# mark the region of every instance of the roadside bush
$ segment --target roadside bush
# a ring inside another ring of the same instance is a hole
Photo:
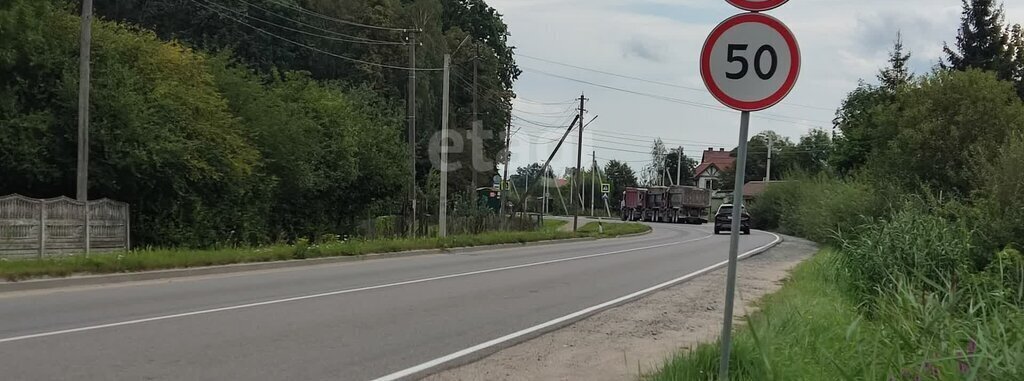
[[[781,218],[792,209],[795,204],[794,200],[800,196],[800,189],[797,182],[777,182],[769,185],[756,201],[752,202],[749,206],[750,213],[752,217],[752,226],[754,229],[767,230],[780,230]]]
[[[915,289],[935,290],[934,279],[951,279],[956,282],[974,271],[972,233],[963,222],[953,222],[930,214],[920,208],[910,207],[874,224],[863,226],[855,237],[848,239],[840,239],[842,249],[837,257],[837,265],[847,278],[856,296],[863,301],[870,311],[875,296],[891,291],[896,285],[897,280],[904,279]]]
[[[980,214],[975,220],[984,246],[991,251],[999,250],[1007,245],[1011,245],[1019,249],[1024,248],[1024,135],[1018,134],[1006,142],[995,159],[980,166],[980,181],[984,184],[976,196]]]
[[[999,80],[994,73],[975,70],[961,71],[948,71],[940,70],[917,78],[908,89],[897,94],[887,128],[894,132],[889,138],[876,141],[878,151],[868,160],[869,165],[888,175],[888,181],[912,188],[922,184],[935,190],[966,197],[982,183],[977,180],[976,163],[989,162],[996,158],[1000,148],[1013,137],[1024,133],[1024,105],[1010,82]]]
[[[760,229],[776,229],[782,233],[800,236],[821,243],[834,243],[838,232],[848,236],[861,226],[887,213],[890,209],[884,193],[876,191],[868,180],[856,178],[839,180],[825,173],[814,176],[799,175],[792,180],[771,185],[751,207],[751,213]]]

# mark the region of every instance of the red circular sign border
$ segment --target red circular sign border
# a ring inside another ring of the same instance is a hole
[[[760,111],[774,106],[787,96],[794,86],[799,76],[801,62],[799,46],[793,33],[779,20],[764,14],[750,12],[752,13],[743,13],[733,16],[719,24],[706,39],[701,56],[701,76],[706,86],[715,98],[728,107],[741,111]],[[711,50],[716,42],[723,34],[734,26],[749,22],[761,23],[768,26],[780,33],[790,49],[792,64],[786,80],[780,88],[770,96],[762,100],[750,102],[738,100],[727,95],[721,89],[714,81],[710,71]]]
[[[783,5],[790,0],[776,0],[768,2],[753,2],[749,0],[725,0],[730,4],[738,8],[749,11],[756,12],[766,11],[774,9]]]

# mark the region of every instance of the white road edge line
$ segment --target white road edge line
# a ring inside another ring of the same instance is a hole
[[[189,312],[138,319],[69,329],[45,332],[5,338],[0,339],[0,344],[38,338],[96,330],[194,316],[256,307],[332,296],[365,291],[394,287],[482,274],[537,266],[612,255],[658,248],[703,240],[714,236],[709,235],[704,237],[650,246],[552,260],[467,272],[365,287],[341,290],[287,298]]]
[[[593,306],[504,336],[473,346],[427,362],[372,380],[373,381],[396,381],[431,369],[479,351],[541,331],[550,327],[572,321],[625,302],[682,282],[729,264],[727,260],[689,274],[616,299]],[[778,244],[782,239],[779,235],[768,232],[764,232],[775,237],[774,241],[768,244],[739,255],[739,260],[764,252]]]

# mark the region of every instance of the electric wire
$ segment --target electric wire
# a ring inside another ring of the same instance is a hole
[[[286,38],[252,25],[246,22],[223,13],[197,0],[191,0],[195,3],[225,18],[249,27],[257,31],[267,35],[287,42],[325,55],[352,62],[373,66],[393,69],[404,70],[429,71],[442,71],[444,68],[412,68],[408,67],[376,63],[340,55]]]

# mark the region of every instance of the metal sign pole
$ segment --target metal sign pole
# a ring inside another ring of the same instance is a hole
[[[720,380],[728,380],[729,360],[731,348],[731,337],[734,299],[738,258],[738,248],[742,214],[743,191],[747,152],[747,143],[749,127],[750,112],[744,111],[741,115],[740,136],[736,164],[736,172],[733,201],[730,244],[724,319],[721,343]]]

